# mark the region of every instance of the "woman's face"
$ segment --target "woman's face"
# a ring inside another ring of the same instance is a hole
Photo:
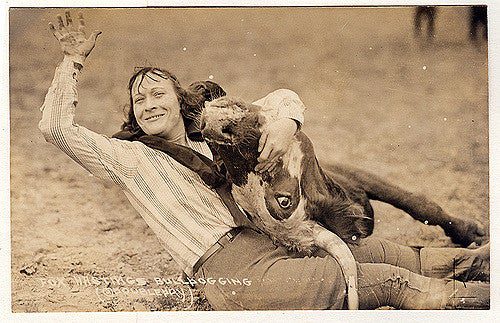
[[[184,125],[180,110],[180,106],[172,81],[161,77],[150,72],[142,76],[138,76],[133,84],[131,93],[132,97],[134,115],[139,125],[144,132],[149,135],[156,135],[168,139],[178,138],[179,135],[184,135]]]

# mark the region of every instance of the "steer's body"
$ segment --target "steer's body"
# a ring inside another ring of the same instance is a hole
[[[448,215],[437,205],[424,197],[412,194],[386,182],[371,174],[339,165],[329,165],[327,173],[321,168],[315,156],[312,144],[304,133],[298,132],[287,151],[272,170],[261,173],[254,172],[258,156],[258,142],[264,128],[278,117],[273,111],[227,97],[223,97],[210,102],[204,109],[201,120],[202,134],[223,161],[226,168],[228,178],[232,183],[232,193],[237,203],[246,210],[251,221],[275,241],[287,247],[301,252],[310,253],[317,247],[323,248],[338,260],[344,272],[348,288],[349,308],[355,308],[357,304],[356,285],[356,267],[355,260],[344,242],[355,243],[373,232],[374,215],[369,200],[373,199],[386,202],[406,211],[415,218],[422,221],[426,220],[428,224],[440,225],[455,242],[467,244],[476,240],[480,242],[482,235],[477,225],[471,221],[465,221]]]
[[[416,219],[431,225],[439,225],[454,242],[466,246],[473,242],[481,243],[484,238],[482,229],[474,221],[449,216],[440,206],[421,195],[415,194],[389,183],[370,173],[338,164],[329,164],[322,168],[316,159],[312,144],[305,134],[301,132],[297,133],[292,144],[273,171],[259,174],[254,171],[258,156],[258,141],[264,127],[277,118],[274,110],[265,110],[258,106],[245,103],[239,100],[225,97],[210,102],[203,111],[202,120],[203,134],[224,162],[229,178],[233,184],[233,196],[248,213],[254,223],[274,239],[290,248],[309,252],[314,244],[311,235],[311,221],[318,222],[350,243],[356,243],[359,239],[371,234],[373,230],[373,210],[370,204],[370,199],[383,201],[403,210]],[[286,199],[292,205],[285,207],[280,205],[279,199]]]

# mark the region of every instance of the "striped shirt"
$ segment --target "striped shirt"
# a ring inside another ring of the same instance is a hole
[[[110,138],[96,133],[74,123],[74,115],[77,102],[76,84],[80,72],[66,56],[56,69],[55,76],[41,108],[42,116],[39,126],[46,141],[55,145],[75,161],[95,176],[101,179],[113,182],[121,188],[131,203],[155,233],[164,247],[187,274],[191,274],[193,265],[220,238],[232,228],[236,226],[230,213],[216,192],[208,187],[195,172],[183,166],[164,153],[150,148],[139,142],[133,142]],[[289,90],[277,90],[255,103],[263,106],[267,109],[275,109],[278,116],[291,118],[303,123],[304,106],[297,95]],[[190,141],[186,136],[187,146],[212,159],[214,159],[206,143]]]

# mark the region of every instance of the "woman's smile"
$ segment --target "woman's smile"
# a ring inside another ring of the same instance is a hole
[[[164,116],[165,114],[166,113],[162,113],[154,115],[153,115],[145,118],[145,121],[155,121]]]

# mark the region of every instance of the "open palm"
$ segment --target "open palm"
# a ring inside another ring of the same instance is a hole
[[[65,11],[65,19],[61,15],[57,15],[58,23],[57,27],[50,23],[49,24],[49,28],[60,44],[62,50],[65,55],[82,57],[80,58],[85,59],[93,49],[95,45],[97,36],[102,32],[98,31],[94,31],[89,38],[86,38],[85,29],[85,24],[82,13],[79,13],[78,19],[78,23],[74,24],[69,11]]]

